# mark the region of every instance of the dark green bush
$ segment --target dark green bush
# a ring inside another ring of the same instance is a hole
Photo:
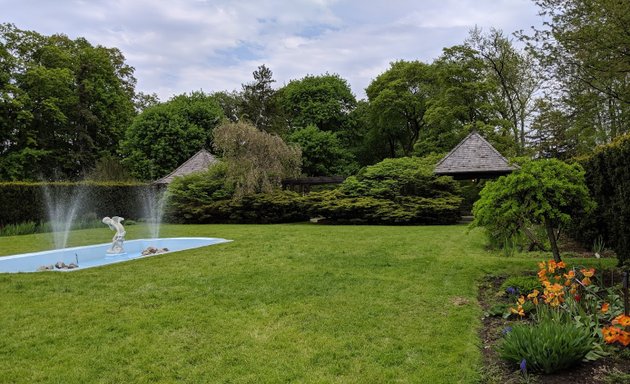
[[[626,262],[630,262],[630,216],[630,133],[608,145],[599,147],[592,156],[578,160],[586,171],[586,183],[594,200],[597,204],[597,208],[581,221],[575,224],[570,230],[570,234],[585,246],[590,249],[598,238],[602,238],[605,244],[610,247],[616,252],[620,265]]]
[[[458,185],[451,177],[438,177],[433,174],[433,166],[439,159],[435,156],[421,158],[407,158],[387,159],[377,164],[362,169],[357,176],[347,178],[337,190],[312,193],[307,196],[308,209],[312,216],[323,216],[333,223],[346,224],[391,224],[395,225],[414,224],[450,224],[459,220],[461,199]]]
[[[295,192],[287,191],[277,191],[269,194],[246,195],[239,200],[227,199],[203,203],[174,206],[170,204],[167,214],[167,220],[172,222],[189,223],[253,223],[262,224],[306,221],[310,217],[305,213],[303,197]]]
[[[23,223],[31,221],[36,223],[48,221],[46,198],[47,193],[53,200],[78,203],[77,217],[81,218],[87,215],[93,218],[116,215],[128,218],[140,218],[143,214],[143,209],[140,198],[151,186],[135,183],[95,182],[72,183],[66,182],[44,183],[9,182],[0,184],[0,226]]]
[[[458,185],[450,178],[433,176],[434,158],[402,158],[387,160],[362,170],[357,176],[348,178],[338,189],[312,193],[304,197],[290,191],[278,191],[268,194],[246,195],[239,199],[233,199],[234,189],[227,181],[225,165],[214,166],[206,172],[178,178],[169,186],[168,220],[189,223],[275,223],[307,220],[311,216],[323,216],[332,222],[343,224],[446,224],[457,222],[461,200],[458,195]]]
[[[515,325],[500,344],[498,348],[500,357],[510,362],[518,364],[525,358],[528,371],[533,372],[552,373],[569,367],[579,363],[593,348],[594,340],[589,329],[585,327],[581,327],[574,321],[558,322],[550,318],[545,318],[535,325],[523,324]]]
[[[342,224],[388,224],[392,225],[413,224],[450,224],[456,222],[459,217],[459,205],[462,199],[456,196],[433,198],[402,196],[393,200],[370,197],[348,197],[338,190],[310,194],[306,197],[308,209],[312,216],[322,216],[335,223]]]

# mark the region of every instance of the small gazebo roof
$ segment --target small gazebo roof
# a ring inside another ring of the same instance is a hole
[[[154,182],[154,184],[169,184],[175,177],[187,175],[196,172],[207,170],[209,166],[219,161],[218,159],[205,149],[202,149],[168,175]]]
[[[479,134],[473,131],[442,159],[437,164],[434,171],[435,174],[451,176],[458,179],[494,178],[503,175],[508,174],[518,168],[509,163],[494,147]]]

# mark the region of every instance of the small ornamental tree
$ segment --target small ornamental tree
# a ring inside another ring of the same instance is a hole
[[[227,164],[227,169],[226,173],[228,182],[233,183],[235,189],[234,198],[239,199],[246,195],[261,193],[269,193],[280,188],[282,179],[300,176],[301,158],[301,151],[298,146],[286,144],[279,136],[258,130],[253,124],[241,122],[235,123],[225,122],[214,130],[214,146],[217,152]]]
[[[562,227],[570,223],[573,217],[591,211],[596,204],[591,200],[585,181],[583,168],[577,164],[570,165],[555,159],[528,161],[523,164],[521,169],[487,184],[480,193],[480,199],[474,204],[473,211],[475,219],[472,225],[486,227],[492,237],[507,239],[522,231],[534,242],[533,236],[528,229],[528,225],[534,224],[543,226],[550,243],[555,262],[561,261],[557,241]]]

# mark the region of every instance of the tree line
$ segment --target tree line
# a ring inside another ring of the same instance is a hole
[[[347,81],[337,74],[305,75],[278,88],[271,69],[262,64],[254,71],[252,81],[244,83],[238,91],[194,92],[175,96],[167,101],[136,91],[134,72],[118,49],[95,46],[81,38],[73,40],[63,35],[46,36],[8,24],[0,24],[0,180],[77,179],[88,177],[134,177],[141,180],[156,179],[168,173],[201,148],[213,149],[215,129],[224,122],[246,123],[301,148],[303,175],[353,174],[358,168],[389,158],[447,152],[472,130],[478,130],[506,156],[571,158],[592,152],[596,145],[610,142],[628,131],[630,116],[630,31],[630,6],[615,0],[535,0],[546,21],[541,29],[507,35],[503,31],[473,29],[463,43],[443,49],[441,56],[430,62],[400,60],[392,62],[387,70],[377,76],[365,89],[367,99],[357,100]]]

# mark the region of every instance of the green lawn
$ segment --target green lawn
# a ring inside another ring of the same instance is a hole
[[[119,383],[123,382],[256,383],[298,382],[303,383],[474,383],[480,379],[480,353],[477,332],[482,314],[476,300],[476,282],[486,274],[504,270],[535,269],[535,259],[507,258],[485,251],[481,232],[468,233],[464,226],[424,227],[328,226],[302,224],[298,225],[246,225],[164,226],[162,236],[205,236],[229,238],[235,242],[69,273],[0,274],[0,383]],[[0,238],[0,255],[50,248],[47,234]],[[72,245],[109,242],[112,233],[105,228],[77,231],[71,235]],[[129,226],[127,239],[144,237],[142,226]]]

